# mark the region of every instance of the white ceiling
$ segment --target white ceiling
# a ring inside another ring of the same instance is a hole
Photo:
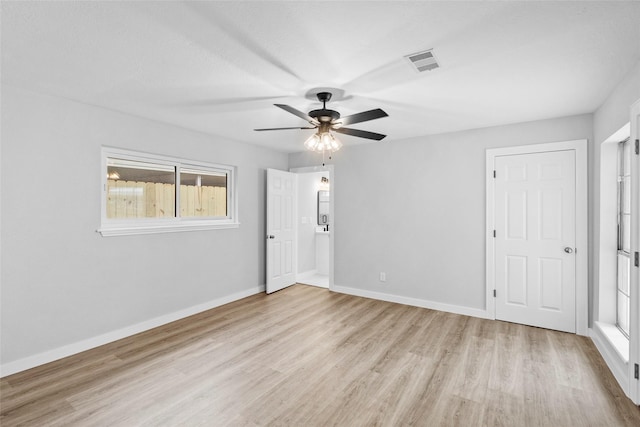
[[[302,151],[302,143],[310,131],[253,132],[253,128],[307,125],[303,120],[271,105],[280,102],[306,112],[321,105],[305,96],[317,86],[343,89],[344,96],[327,106],[347,115],[379,107],[386,111],[390,117],[350,126],[388,135],[383,144],[417,136],[593,112],[640,57],[640,2],[407,2],[391,1],[369,2],[250,2],[246,1],[204,2],[2,2],[2,82],[202,131],[232,141],[241,141],[289,152]],[[432,48],[442,67],[430,72],[416,73],[403,56]],[[368,140],[339,135],[345,145],[362,143]]]

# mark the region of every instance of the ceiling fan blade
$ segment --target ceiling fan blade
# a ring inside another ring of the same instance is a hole
[[[284,110],[301,118],[310,123],[315,125],[319,125],[319,121],[311,117],[305,113],[298,110],[290,106],[283,104],[273,104],[276,106]]]
[[[346,125],[368,121],[381,118],[389,116],[388,114],[379,108],[343,117],[335,121],[335,125]]]
[[[357,137],[371,139],[379,141],[387,136],[382,134],[356,129],[348,128],[337,128],[332,130],[336,132]]]
[[[282,127],[278,128],[266,128],[254,129],[254,131],[263,131],[282,130],[287,130],[298,129],[296,130],[305,129],[315,129],[318,127]]]

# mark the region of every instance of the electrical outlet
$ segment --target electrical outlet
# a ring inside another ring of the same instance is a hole
[[[380,272],[379,279],[382,282],[386,282],[386,273],[384,272]]]

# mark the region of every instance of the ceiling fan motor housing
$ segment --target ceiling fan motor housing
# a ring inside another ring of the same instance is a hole
[[[340,118],[340,114],[337,111],[326,109],[326,103],[331,99],[332,95],[330,92],[320,92],[316,94],[318,100],[323,103],[323,108],[321,109],[309,111],[308,115],[316,119],[322,123],[326,122],[330,122],[339,118]]]
[[[330,122],[340,118],[340,114],[336,111],[322,108],[324,109],[313,110],[308,113],[309,116],[314,118],[321,122]]]

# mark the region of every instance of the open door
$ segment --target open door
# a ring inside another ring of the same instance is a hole
[[[273,169],[267,169],[267,223],[266,272],[266,293],[272,293],[296,283],[297,243],[296,233],[295,210],[297,203],[297,174]]]

